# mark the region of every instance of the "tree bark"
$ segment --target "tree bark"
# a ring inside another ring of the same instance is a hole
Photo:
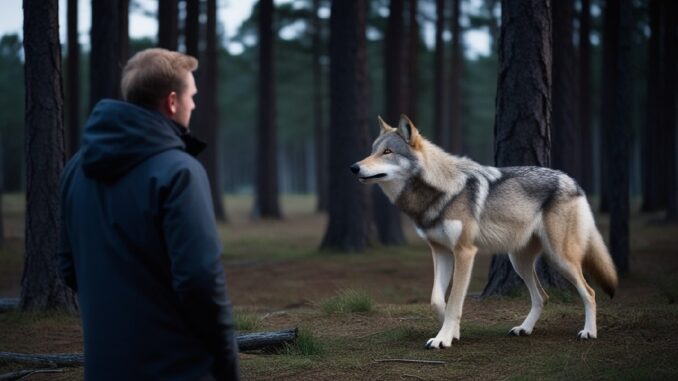
[[[576,59],[573,40],[574,0],[558,0],[552,2],[551,12],[553,23],[553,65],[552,70],[553,82],[552,95],[553,99],[552,128],[552,167],[563,171],[581,183],[581,146],[582,142],[580,127],[576,122],[576,98],[577,100],[575,65]]]
[[[495,143],[495,163],[498,167],[525,165],[548,167],[550,163],[551,92],[552,82],[551,72],[552,60],[550,1],[546,0],[502,0],[502,18],[499,45],[499,74],[496,100]],[[506,254],[493,255],[487,284],[482,294],[483,296],[511,294],[522,281],[514,271]],[[540,259],[536,269],[542,284],[547,287],[564,287],[566,283],[556,272],[552,270]]]
[[[450,110],[450,144],[449,148],[454,155],[461,155],[463,152],[463,135],[461,121],[461,80],[463,56],[461,38],[460,13],[460,0],[452,0],[452,58],[452,64],[450,82],[450,101],[451,105]]]
[[[78,40],[78,9],[77,0],[68,0],[67,19],[68,56],[67,79],[67,91],[66,98],[68,121],[68,142],[67,147],[68,157],[72,157],[76,153],[79,148],[80,142],[80,72],[80,48]]]
[[[107,1],[92,1],[92,15],[90,63],[90,110],[94,107],[98,101],[104,98],[120,98],[120,86],[121,72],[128,58],[128,10],[129,0],[111,0]]]
[[[23,5],[24,13],[24,33],[26,109],[25,121],[26,131],[26,204],[25,257],[20,306],[21,310],[49,310],[62,309],[74,313],[77,309],[75,297],[59,276],[56,255],[58,239],[58,198],[59,176],[64,164],[65,156],[63,116],[63,95],[61,71],[61,51],[58,32],[58,0],[49,0],[38,2],[26,0]]]
[[[372,225],[372,217],[368,195],[369,188],[359,182],[350,172],[349,168],[357,159],[365,156],[370,150],[367,113],[368,93],[367,55],[365,29],[366,25],[366,5],[364,0],[354,1],[333,1],[331,5],[330,28],[330,92],[331,106],[329,164],[330,174],[329,223],[320,248],[344,251],[362,251],[368,246]]]
[[[278,201],[277,139],[275,85],[274,46],[274,39],[273,18],[274,6],[272,0],[260,0],[259,29],[259,96],[258,100],[257,159],[257,193],[254,213],[255,217],[278,219],[282,218]]]
[[[448,147],[444,125],[444,111],[443,106],[445,97],[443,84],[445,79],[444,62],[445,51],[443,38],[444,26],[444,16],[445,0],[436,0],[435,46],[434,59],[434,90],[433,109],[434,139],[435,143],[441,147]]]
[[[579,85],[577,90],[579,95],[578,112],[578,121],[581,131],[581,163],[580,167],[582,171],[581,176],[580,184],[586,192],[590,194],[593,190],[593,170],[591,164],[593,161],[593,135],[591,125],[591,52],[590,32],[591,26],[590,0],[582,0],[581,4],[582,8],[580,14],[578,71]]]
[[[178,0],[158,0],[158,46],[169,50],[176,51],[178,46]]]
[[[389,13],[385,35],[384,52],[384,58],[385,76],[384,80],[385,108],[386,120],[392,120],[397,121],[401,113],[405,112],[407,97],[405,93],[405,84],[403,80],[407,72],[405,63],[407,62],[406,48],[403,48],[405,40],[403,16],[404,16],[404,0],[390,0]],[[401,245],[405,243],[404,235],[402,230],[401,213],[388,199],[379,187],[373,187],[372,195],[378,238],[381,243],[387,245]]]
[[[316,211],[327,211],[328,207],[329,188],[327,172],[327,152],[328,148],[327,141],[327,135],[324,110],[323,109],[323,75],[322,71],[321,60],[323,54],[322,29],[318,13],[320,6],[320,0],[313,0],[312,14],[310,23],[312,27],[313,73],[313,109],[315,132],[316,189],[317,197]]]

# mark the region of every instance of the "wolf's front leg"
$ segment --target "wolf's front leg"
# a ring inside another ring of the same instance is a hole
[[[445,348],[451,346],[453,339],[459,340],[460,336],[460,320],[462,313],[463,304],[469,284],[474,258],[478,248],[474,246],[460,247],[454,253],[454,276],[451,291],[445,311],[445,316],[443,324],[436,337],[428,340],[425,347],[429,349],[434,348]]]
[[[437,318],[441,324],[444,322],[446,305],[445,300],[445,295],[452,275],[453,263],[454,258],[452,252],[448,249],[435,243],[429,242],[432,253],[434,268],[434,279],[431,297],[431,304],[434,315]]]

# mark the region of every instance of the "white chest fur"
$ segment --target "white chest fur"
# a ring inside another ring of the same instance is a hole
[[[422,239],[439,244],[451,250],[453,250],[461,234],[463,226],[461,220],[445,220],[427,229],[422,229],[415,225],[416,232]]]

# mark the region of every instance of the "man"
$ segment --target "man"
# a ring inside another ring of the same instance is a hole
[[[234,380],[239,378],[236,343],[230,303],[227,296],[224,272],[220,260],[221,246],[216,227],[206,172],[194,157],[205,146],[189,135],[188,126],[197,90],[192,72],[199,65],[195,58],[162,49],[149,49],[138,53],[129,60],[122,73],[122,94],[126,102],[104,99],[96,105],[86,124],[82,148],[66,166],[61,178],[61,213],[62,229],[59,256],[60,270],[67,284],[78,292],[84,336],[85,356],[85,379],[92,380]]]

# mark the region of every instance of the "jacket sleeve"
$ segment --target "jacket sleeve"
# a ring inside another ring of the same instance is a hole
[[[58,232],[59,236],[58,238],[57,261],[60,274],[66,285],[76,292],[77,292],[77,285],[73,254],[71,244],[68,234],[68,229],[65,216],[67,210],[66,207],[66,201],[67,197],[66,192],[66,176],[62,176],[60,187],[59,217]]]
[[[171,264],[173,287],[178,297],[182,313],[195,333],[206,345],[215,357],[214,375],[220,380],[235,380],[239,379],[238,359],[237,355],[238,351],[230,302],[227,295],[225,275],[220,259],[221,245],[217,232],[208,180],[204,170],[197,161],[192,160],[173,173],[163,204],[163,230]]]

